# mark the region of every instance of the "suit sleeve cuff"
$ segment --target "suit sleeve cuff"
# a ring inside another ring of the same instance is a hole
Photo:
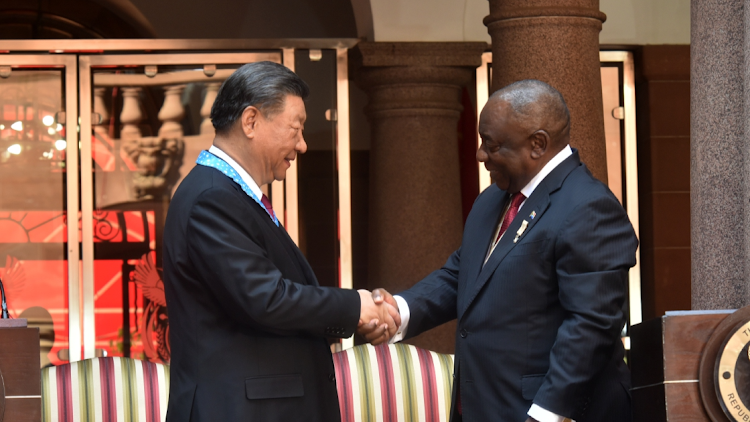
[[[533,403],[527,414],[532,418],[540,422],[575,422],[574,420],[565,417],[554,413],[547,410]]]
[[[402,340],[403,340],[406,334],[410,317],[410,312],[409,307],[406,301],[399,295],[395,295],[394,298],[398,306],[399,313],[401,318],[401,324],[398,329],[396,334],[389,340],[388,344],[393,344]]]

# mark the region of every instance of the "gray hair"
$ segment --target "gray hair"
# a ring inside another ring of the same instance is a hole
[[[544,115],[544,117],[551,118],[556,122],[564,122],[564,127],[569,127],[570,123],[570,114],[566,103],[561,93],[547,83],[538,80],[530,79],[515,82],[504,87],[492,94],[491,98],[505,101],[515,113],[525,116],[529,116],[533,115],[537,116]]]
[[[240,117],[245,109],[249,106],[256,106],[268,119],[282,110],[287,95],[293,95],[305,99],[309,94],[309,87],[300,77],[286,67],[276,63],[264,61],[244,65],[235,71],[221,86],[211,110],[211,116],[212,123],[217,133],[227,132]]]

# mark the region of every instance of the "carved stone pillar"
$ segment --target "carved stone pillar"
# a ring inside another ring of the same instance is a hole
[[[96,87],[94,90],[94,98],[93,105],[94,111],[100,118],[93,122],[95,131],[100,132],[107,133],[105,125],[109,123],[110,115],[106,105],[105,96],[109,91],[109,89],[104,87]]]
[[[104,208],[112,204],[127,202],[132,200],[132,186],[131,179],[127,173],[118,170],[122,168],[120,154],[122,143],[120,139],[114,139],[109,136],[110,113],[107,107],[107,97],[112,95],[112,88],[99,86],[94,88],[92,126],[93,133],[98,142],[110,146],[113,152],[112,159],[105,162],[100,162],[101,166],[104,171],[96,172],[95,194],[97,207]]]
[[[165,96],[163,105],[158,114],[158,117],[163,123],[159,131],[159,138],[181,139],[183,136],[183,129],[181,123],[182,118],[184,117],[185,111],[181,101],[181,95],[186,85],[174,85],[165,87]]]
[[[121,138],[124,142],[138,139],[142,136],[138,126],[142,118],[142,114],[140,104],[140,87],[132,87],[130,88],[123,88],[122,92],[123,100],[123,105],[120,117],[123,126],[121,130]]]
[[[560,91],[567,102],[571,115],[571,144],[580,151],[581,157],[595,176],[606,183],[607,179],[605,140],[602,110],[602,97],[599,52],[599,33],[606,15],[599,11],[599,0],[570,0],[563,2],[556,0],[490,0],[490,15],[483,20],[492,39],[493,66],[492,91],[496,90],[513,82],[525,79],[537,79],[548,83]]]
[[[203,120],[200,126],[200,135],[210,135],[212,136],[216,133],[210,118],[211,108],[217,96],[218,90],[222,83],[207,83],[205,86],[205,95],[203,104],[200,110],[200,114]]]
[[[358,45],[353,62],[358,66],[356,79],[368,92],[370,101],[366,110],[372,129],[370,160],[370,199],[369,252],[370,288],[383,287],[392,292],[404,290],[444,264],[449,255],[460,245],[462,230],[462,216],[459,173],[457,125],[461,110],[460,95],[462,85],[470,82],[476,67],[481,64],[481,55],[488,45],[483,43],[380,43],[363,42]],[[452,353],[454,346],[455,324],[448,324],[417,337],[411,342],[431,350]]]

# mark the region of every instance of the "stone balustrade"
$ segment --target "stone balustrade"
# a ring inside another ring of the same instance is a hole
[[[219,69],[214,72],[208,81],[207,74],[201,71],[187,71],[157,74],[150,77],[143,74],[128,74],[100,73],[94,75],[94,112],[93,127],[94,135],[103,140],[112,148],[113,155],[130,161],[125,167],[131,171],[126,184],[131,192],[123,192],[117,196],[119,201],[168,198],[176,186],[192,167],[200,151],[210,146],[215,133],[210,118],[210,111],[222,81],[232,74],[233,69]],[[200,110],[201,122],[197,134],[186,136],[182,123],[186,113],[183,97],[190,83],[200,83],[190,88],[200,87],[203,100]],[[144,120],[151,121],[144,116],[144,100],[147,87],[158,87],[164,90],[164,99],[156,116],[161,124],[155,136],[144,136],[142,130]],[[119,139],[113,139],[110,129],[112,114],[107,105],[114,103],[112,96],[122,96],[122,105],[119,113],[120,133]],[[97,177],[104,183],[111,179],[102,175]]]

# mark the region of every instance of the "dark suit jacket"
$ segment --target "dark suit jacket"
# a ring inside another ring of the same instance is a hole
[[[320,287],[308,263],[283,228],[275,225],[262,207],[245,194],[238,185],[218,170],[197,165],[181,183],[170,205],[164,232],[164,282],[170,322],[171,362],[171,382],[167,420],[171,422],[194,421],[338,421],[340,417],[332,358],[325,336],[347,337],[353,334],[359,318],[360,302],[357,291]]]
[[[551,172],[528,198],[487,262],[483,264],[502,210],[510,196],[493,184],[478,197],[467,220],[461,246],[442,267],[402,294],[412,311],[407,335],[412,336],[457,317],[455,370],[460,387],[464,421],[524,422],[532,402],[552,412],[584,422],[629,420],[629,374],[624,364],[620,332],[625,322],[628,291],[628,269],[634,265],[637,240],[625,211],[607,187],[593,178],[575,152]],[[525,219],[529,226],[515,244],[516,233]]]

